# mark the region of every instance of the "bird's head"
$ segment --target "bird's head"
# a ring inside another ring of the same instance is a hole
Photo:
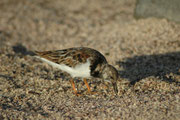
[[[119,79],[118,70],[117,72],[116,67],[115,69],[112,65],[106,64],[103,70],[102,75],[103,80],[111,83],[113,87],[115,93],[117,94],[118,92],[117,83],[118,77]]]

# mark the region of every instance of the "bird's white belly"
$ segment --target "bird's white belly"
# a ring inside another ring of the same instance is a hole
[[[37,58],[39,58],[43,61],[53,66],[54,67],[55,67],[64,71],[68,73],[73,77],[79,77],[86,78],[91,77],[90,74],[90,62],[88,59],[86,63],[81,64],[77,65],[73,68],[70,67],[66,65],[62,64],[58,64],[48,60],[44,58],[38,57],[37,55]]]

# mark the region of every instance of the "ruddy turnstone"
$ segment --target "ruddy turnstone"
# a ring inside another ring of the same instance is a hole
[[[118,72],[112,65],[108,64],[107,60],[106,59],[101,53],[96,50],[90,48],[84,47],[77,47],[75,48],[71,48],[60,50],[48,51],[40,52],[36,51],[35,53],[37,56],[37,57],[46,62],[54,67],[55,67],[70,74],[72,78],[70,81],[72,85],[72,87],[76,95],[79,95],[75,87],[74,78],[77,77],[83,78],[84,82],[87,87],[89,93],[92,93],[90,88],[87,82],[87,78],[97,77],[101,78],[105,81],[107,81],[112,84],[114,91],[117,95],[118,91],[117,84],[118,76]]]

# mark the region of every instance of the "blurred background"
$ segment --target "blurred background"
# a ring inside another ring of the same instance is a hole
[[[92,47],[110,55],[109,59],[119,59],[133,55],[149,54],[158,53],[170,52],[179,50],[180,38],[179,25],[166,19],[168,15],[168,13],[174,13],[172,7],[167,11],[167,2],[155,2],[152,0],[146,0],[146,3],[141,0],[109,0],[111,1],[97,0],[47,0],[0,0],[0,28],[1,42],[10,45],[14,45],[19,43],[32,50],[48,50],[68,48],[68,47],[85,46]],[[179,3],[171,2],[178,8]],[[140,18],[147,18],[145,19],[138,19]],[[179,14],[175,15],[178,17]]]

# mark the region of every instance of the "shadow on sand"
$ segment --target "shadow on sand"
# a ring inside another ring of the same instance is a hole
[[[20,43],[17,43],[16,45],[12,47],[14,52],[18,54],[20,54],[24,56],[26,55],[30,55],[33,56],[34,55],[33,51],[28,51],[27,48]]]
[[[128,79],[131,83],[131,85],[133,85],[140,80],[150,76],[154,76],[159,78],[163,80],[164,81],[172,83],[173,82],[178,83],[176,84],[180,85],[180,82],[179,82],[173,78],[174,77],[169,74],[172,73],[176,75],[180,75],[180,52],[172,52],[170,53],[153,55],[149,55],[135,56],[131,58],[126,58],[126,60],[124,62],[118,61],[117,64],[122,67],[123,67],[124,70],[123,71],[119,71],[120,77]]]

